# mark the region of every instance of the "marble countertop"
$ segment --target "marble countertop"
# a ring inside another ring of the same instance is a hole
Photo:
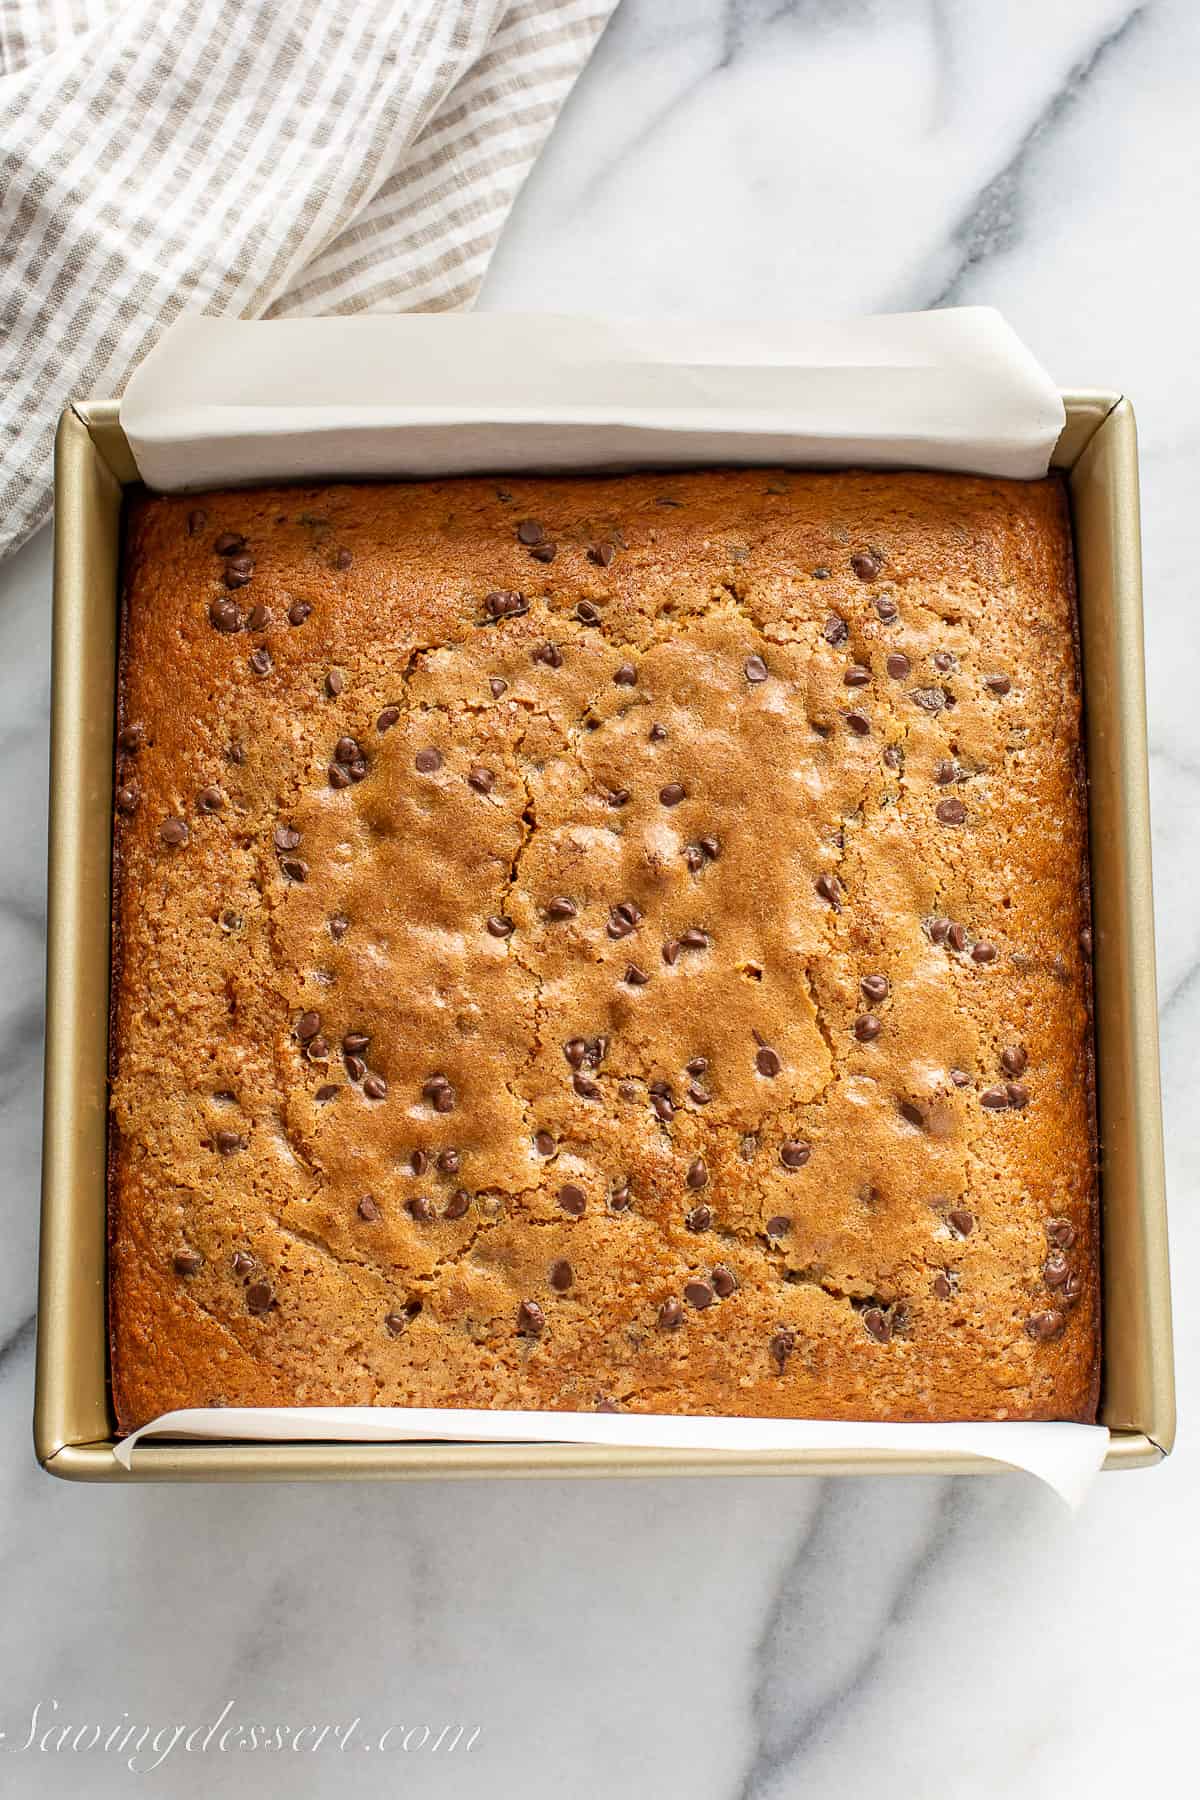
[[[796,1796],[1117,1794],[1182,1776],[1200,1645],[1200,1457],[1189,1422],[1200,1348],[1188,1292],[1199,1241],[1200,1141],[1190,1128],[1200,1017],[1200,632],[1193,589],[1195,483],[1200,488],[1200,368],[1193,355],[1190,241],[1200,175],[1194,96],[1200,12],[1189,0],[1045,0],[1037,8],[961,0],[625,0],[520,200],[484,290],[489,308],[740,317],[821,316],[984,300],[1000,307],[1063,386],[1118,386],[1134,399],[1141,428],[1158,935],[1182,1440],[1164,1468],[1104,1478],[1075,1519],[1027,1477],[176,1489],[68,1487],[42,1475],[29,1449],[39,1142],[50,550],[45,532],[0,570],[0,957],[4,964],[0,1122],[7,1251],[0,1263],[0,1515],[7,1593],[0,1672],[0,1786],[15,1794],[199,1794],[588,1796],[761,1800]],[[166,1746],[170,1730],[218,1720],[360,1728],[298,1749]],[[138,1754],[37,1748],[94,1723],[108,1736],[144,1724],[164,1734]]]

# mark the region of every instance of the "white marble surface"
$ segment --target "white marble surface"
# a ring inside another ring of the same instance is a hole
[[[1194,359],[1193,241],[1200,162],[1194,95],[1200,20],[1194,1],[1042,0],[1038,7],[983,0],[626,0],[520,203],[485,290],[488,306],[743,316],[843,313],[973,299],[999,304],[1062,383],[1122,386],[1136,402],[1142,434],[1159,945],[1183,1435],[1176,1457],[1158,1471],[1105,1478],[1073,1521],[1028,1479],[126,1490],[70,1488],[39,1473],[29,1448],[39,1112],[49,549],[43,536],[0,572],[0,843],[0,960],[4,968],[0,1109],[6,1253],[0,1260],[0,1431],[5,1600],[0,1676],[0,1791],[20,1796],[119,1793],[355,1795],[782,1797],[1119,1795],[1130,1782],[1191,1792],[1190,1718],[1200,1641],[1199,1460],[1191,1420],[1200,1353],[1189,1287],[1199,1239],[1195,1045],[1200,1035],[1200,656],[1193,515],[1200,478],[1200,367]],[[340,1750],[172,1752],[157,1771],[134,1776],[115,1754],[20,1751],[36,1701],[47,1723],[202,1723],[233,1701],[232,1717],[293,1725],[364,1718],[363,1731],[460,1720],[483,1728],[469,1753]]]

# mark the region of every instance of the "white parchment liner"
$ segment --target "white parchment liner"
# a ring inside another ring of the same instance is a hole
[[[133,378],[121,407],[122,424],[146,485],[168,491],[269,480],[746,463],[936,469],[1022,478],[1042,477],[1065,419],[1059,393],[1010,328],[991,308],[971,308],[834,323],[739,326],[617,322],[550,316],[437,314],[255,322],[187,318],[170,330]],[[1072,1505],[1079,1504],[1107,1451],[1106,1429],[1058,1423],[906,1425],[636,1415],[368,1408],[221,1408],[170,1412],[121,1442],[115,1454],[127,1466],[136,1441],[150,1434],[222,1439],[560,1442],[713,1450],[884,1448],[937,1455],[974,1454],[1037,1475]]]

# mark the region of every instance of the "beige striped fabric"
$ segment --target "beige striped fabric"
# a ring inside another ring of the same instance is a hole
[[[0,0],[0,556],[19,544],[50,512],[53,435],[59,411],[71,395],[115,395],[163,328],[184,310],[251,317],[469,306],[512,201],[617,0]]]

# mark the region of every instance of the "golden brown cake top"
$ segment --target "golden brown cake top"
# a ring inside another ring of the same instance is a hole
[[[1069,537],[1060,485],[937,477],[742,472],[259,490],[137,502],[129,535],[118,782],[118,985],[114,1018],[113,1307],[117,1404],[126,1425],[173,1404],[302,1402],[587,1407],[853,1417],[1084,1416],[1094,1404],[1097,1316],[1084,809]]]

